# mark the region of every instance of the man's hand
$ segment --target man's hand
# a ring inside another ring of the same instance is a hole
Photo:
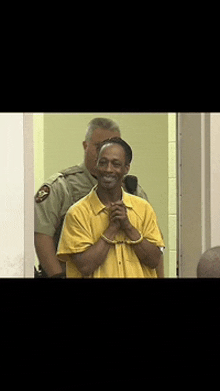
[[[131,228],[131,224],[128,218],[127,213],[127,209],[123,202],[124,201],[116,201],[118,202],[111,203],[110,212],[110,223],[113,222],[113,223],[118,225],[118,227],[125,231]]]
[[[112,221],[114,223],[120,224],[120,228],[123,230],[130,240],[134,241],[138,241],[140,238],[140,234],[136,228],[131,224],[127,215],[127,209],[123,203],[123,201],[118,201],[111,204],[110,211],[110,226]],[[143,239],[140,243],[134,245],[133,248],[140,262],[146,265],[151,268],[156,268],[159,262],[161,255],[160,251],[154,244],[150,243],[147,239]]]

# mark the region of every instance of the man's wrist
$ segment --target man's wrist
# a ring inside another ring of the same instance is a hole
[[[135,228],[130,224],[130,226],[125,229],[124,230],[125,233],[131,241],[136,241],[140,239],[141,235],[137,229]]]
[[[116,229],[114,227],[110,227],[110,225],[103,234],[109,238],[111,240],[113,240],[117,233]]]

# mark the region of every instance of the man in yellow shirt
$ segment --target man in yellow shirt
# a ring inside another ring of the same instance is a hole
[[[99,154],[96,169],[98,185],[94,187],[88,195],[70,207],[66,215],[57,253],[59,260],[67,262],[67,277],[119,278],[127,278],[134,277],[138,278],[157,277],[156,270],[164,247],[164,243],[157,222],[156,215],[151,205],[145,200],[125,192],[122,187],[123,178],[129,171],[132,158],[132,151],[129,145],[123,140],[117,137],[103,142]]]

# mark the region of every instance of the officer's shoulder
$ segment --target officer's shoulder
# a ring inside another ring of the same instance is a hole
[[[76,165],[60,171],[50,176],[44,183],[45,185],[49,185],[50,186],[54,184],[54,183],[58,181],[58,179],[64,179],[70,175],[73,175],[78,173],[82,173],[83,171],[80,167]]]
[[[52,175],[44,181],[43,185],[42,185],[38,191],[35,196],[35,200],[37,204],[42,202],[43,201],[50,195],[51,189],[55,183],[56,184],[58,181],[58,179],[63,177],[63,174],[59,172]]]
[[[50,186],[60,178],[64,176],[63,175],[61,172],[57,172],[57,173],[52,174],[50,177],[45,180],[44,185],[48,185]]]
[[[80,166],[76,165],[77,166],[73,166],[63,170],[61,170],[62,175],[65,177],[69,176],[70,175],[74,175],[79,173],[83,173],[84,172],[82,168]]]
[[[36,194],[35,199],[36,203],[40,203],[46,199],[50,194],[51,190],[53,189],[60,192],[61,191],[68,188],[68,180],[66,179],[69,175],[73,175],[84,171],[78,166],[74,166],[53,174],[48,178],[46,179],[41,187]]]

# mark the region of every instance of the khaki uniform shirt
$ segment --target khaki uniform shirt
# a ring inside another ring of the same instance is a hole
[[[55,238],[56,247],[57,246],[64,218],[68,209],[76,202],[88,194],[97,183],[97,181],[90,173],[87,169],[84,163],[68,168],[62,172],[54,174],[44,183],[35,196],[35,232],[45,234]],[[147,195],[138,184],[135,194],[144,199],[148,200]]]

